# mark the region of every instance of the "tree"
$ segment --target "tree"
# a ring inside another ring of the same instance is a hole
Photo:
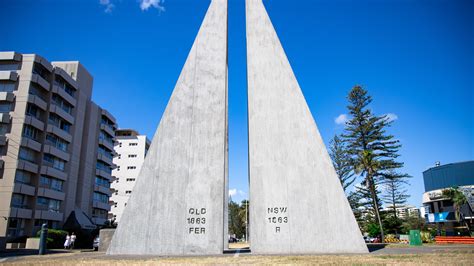
[[[394,160],[399,156],[398,151],[401,146],[398,140],[394,140],[394,136],[387,134],[386,129],[393,123],[386,115],[380,116],[374,115],[371,110],[366,107],[373,101],[367,91],[360,86],[355,86],[350,92],[348,96],[349,105],[347,107],[352,118],[346,123],[345,132],[342,136],[347,146],[347,152],[350,158],[351,165],[354,169],[355,173],[361,176],[370,194],[374,213],[380,230],[382,243],[384,240],[384,234],[382,220],[380,214],[380,207],[377,187],[386,177],[401,178],[407,175],[402,174],[390,175],[397,169],[403,167],[403,163]]]
[[[455,210],[455,217],[458,222],[460,222],[464,221],[463,215],[462,215],[461,211],[461,207],[466,204],[468,203],[468,201],[466,195],[460,190],[456,187],[452,187],[454,188],[445,189],[442,191],[442,195],[446,198],[447,198],[453,202],[453,206]],[[470,233],[469,223],[465,222],[466,227]]]
[[[231,234],[235,234],[238,238],[245,234],[245,227],[242,220],[240,216],[240,211],[241,209],[239,205],[235,202],[231,200],[230,200],[228,205],[229,211],[229,233]]]
[[[403,187],[407,182],[402,178],[393,178],[390,176],[385,179],[384,186],[384,192],[382,196],[383,201],[388,205],[388,209],[392,212],[393,217],[397,220],[398,219],[397,214],[397,208],[398,208],[406,204],[408,197],[407,190]]]
[[[344,191],[351,185],[355,182],[355,176],[353,175],[353,171],[348,156],[345,145],[342,139],[336,134],[330,142],[330,149],[329,154],[332,160],[334,167],[339,178]]]

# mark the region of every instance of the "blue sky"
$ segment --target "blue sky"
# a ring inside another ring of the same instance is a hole
[[[396,119],[390,132],[402,141],[401,159],[405,164],[404,171],[413,176],[409,188],[411,204],[420,206],[423,190],[422,172],[436,162],[447,163],[474,159],[474,15],[474,1],[428,0],[361,0],[357,1],[341,0],[266,0],[265,4],[297,77],[306,99],[326,143],[337,133],[342,133],[343,126],[339,124],[346,112],[346,96],[351,87],[358,83],[364,86],[375,99],[371,107],[376,114],[392,114]],[[0,42],[0,51],[13,50],[23,53],[37,53],[51,61],[78,60],[94,75],[93,100],[116,116],[120,127],[136,129],[150,137],[154,133],[210,1],[206,0],[64,0],[0,0],[0,24],[5,29]],[[230,188],[235,190],[234,200],[239,201],[248,196],[245,18],[244,0],[229,0],[229,64]]]

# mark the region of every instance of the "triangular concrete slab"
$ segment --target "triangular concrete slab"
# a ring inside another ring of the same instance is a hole
[[[226,215],[227,211],[227,44],[227,0],[213,0],[208,10],[154,137],[132,194],[108,250],[107,254],[168,255],[201,255],[222,254],[227,237]]]
[[[261,0],[246,0],[248,84],[250,210],[250,244],[252,253],[261,254],[350,253],[368,253],[367,248],[332,164],[315,122],[279,40]]]

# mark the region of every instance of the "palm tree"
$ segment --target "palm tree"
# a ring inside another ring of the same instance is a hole
[[[460,210],[462,206],[468,203],[468,202],[467,198],[463,192],[456,187],[452,187],[454,188],[445,189],[442,191],[442,195],[453,202],[453,206],[455,210],[455,217],[458,222],[464,221],[463,216]],[[470,233],[470,229],[469,226],[467,222],[465,222],[466,227]]]

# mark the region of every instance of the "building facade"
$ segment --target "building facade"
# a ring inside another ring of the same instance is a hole
[[[150,146],[150,142],[145,135],[140,135],[137,131],[129,129],[116,130],[116,140],[115,151],[117,155],[113,160],[113,162],[117,167],[111,172],[115,179],[111,186],[113,193],[111,199],[112,205],[110,219],[115,222],[119,223],[123,212],[132,193],[142,165],[149,147]]]
[[[86,156],[94,157],[99,161],[107,160],[87,149],[93,146],[97,151],[101,146],[99,135],[107,131],[113,142],[115,123],[115,119],[107,112],[98,108],[99,113],[93,111],[95,105],[91,101],[93,78],[85,68],[77,61],[59,62],[49,62],[40,56],[33,54],[21,54],[13,52],[0,52],[0,217],[0,238],[12,239],[17,237],[34,235],[45,222],[49,228],[61,228],[64,222],[73,211],[78,210],[92,218],[96,200],[94,192],[101,189],[94,186],[96,176],[84,171]],[[102,126],[102,116],[111,120],[112,127]],[[111,181],[112,160],[108,160],[110,170],[105,178]],[[90,121],[95,116],[98,127],[90,128]],[[107,211],[109,206],[96,204],[97,208]],[[110,154],[114,153],[111,144],[109,148]]]
[[[466,162],[453,163],[444,165],[438,165],[423,172],[425,191],[423,195],[423,204],[425,211],[425,222],[438,224],[438,229],[446,231],[446,235],[453,235],[457,232],[461,232],[466,231],[466,222],[471,229],[474,225],[474,219],[473,215],[474,207],[474,161],[468,161]],[[443,190],[455,187],[464,193],[469,203],[463,205],[460,210],[462,221],[457,221],[455,217],[455,210],[453,202],[443,196]]]

